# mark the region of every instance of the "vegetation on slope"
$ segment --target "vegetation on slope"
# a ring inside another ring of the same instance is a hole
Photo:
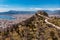
[[[35,15],[32,16],[32,17],[18,24],[13,25],[13,28],[6,32],[6,34],[4,32],[0,32],[0,40],[59,40],[60,39],[60,36],[59,35],[60,35],[60,33],[59,33],[60,31],[58,31],[56,28],[53,28],[52,26],[45,23],[44,19],[45,20],[46,19],[37,14],[42,14],[43,15],[44,14],[45,15],[44,13],[46,12],[41,11],[39,13],[37,12]],[[43,13],[43,14],[42,13]]]
[[[60,27],[60,18],[55,17],[51,17],[51,20],[47,20],[50,22]]]

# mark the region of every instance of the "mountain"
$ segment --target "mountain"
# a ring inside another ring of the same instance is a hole
[[[11,10],[7,12],[0,12],[0,16],[2,14],[6,15],[7,14],[32,14],[36,12],[32,11],[19,11]]]
[[[60,38],[60,30],[57,29],[50,25],[45,22],[45,18],[41,16],[42,15],[47,17],[48,17],[48,14],[44,11],[38,11],[34,14],[36,15],[33,15],[33,16],[29,18],[24,21],[21,22],[17,24],[12,25],[12,27],[7,29],[7,31],[1,32],[0,31],[1,36],[0,34],[0,39],[6,40],[4,39],[9,40],[7,39],[11,40],[9,39],[14,40],[59,40]],[[38,14],[42,14],[40,15]],[[2,35],[3,35],[3,36],[2,37]]]
[[[53,10],[55,11],[47,10],[43,10],[46,12],[50,15],[60,15],[60,10]]]
[[[56,10],[54,11],[55,13],[53,14],[56,14],[60,15],[60,10]]]
[[[0,16],[2,13],[3,15],[10,14],[35,14],[36,11],[19,11],[11,10],[7,12],[0,12]],[[60,15],[60,10],[53,10],[55,11],[49,10],[41,10],[46,12],[50,15]]]
[[[46,16],[45,14],[47,13],[45,11],[39,11],[35,13],[35,15],[33,15],[32,17],[20,23],[18,27],[20,27],[20,29],[23,29],[19,32],[22,33],[21,31],[23,31],[23,35],[21,35],[23,37],[22,39],[24,39],[25,36],[25,39],[27,39],[27,40],[58,40],[59,39],[59,36],[60,34],[58,34],[60,31],[59,31],[55,28],[54,27],[48,24],[46,24],[46,22],[44,21],[45,20],[45,18],[39,15],[40,13],[41,15]],[[48,15],[47,16],[48,17]],[[24,36],[23,36],[24,35]]]

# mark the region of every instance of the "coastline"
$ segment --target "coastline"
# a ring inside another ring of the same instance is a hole
[[[0,19],[0,28],[1,32],[3,29],[4,31],[10,28],[12,28],[12,25],[17,24],[31,17],[33,14],[19,14],[15,15],[10,15],[11,16],[17,19],[13,20],[8,20]],[[9,16],[9,15],[8,15],[8,16]]]

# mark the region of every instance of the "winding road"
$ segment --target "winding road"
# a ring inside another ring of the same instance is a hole
[[[60,27],[55,25],[55,24],[48,22],[48,19],[45,19],[45,21],[46,23],[51,25],[56,28],[60,30]]]
[[[60,30],[60,27],[52,23],[48,22],[48,18],[49,19],[51,18],[44,16],[40,14],[37,15],[39,15],[45,18],[46,18],[45,21],[47,24],[51,25],[56,28]]]

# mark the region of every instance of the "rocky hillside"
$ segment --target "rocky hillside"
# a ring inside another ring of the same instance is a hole
[[[18,24],[13,25],[13,26],[14,27],[9,30],[3,33],[4,32],[0,32],[0,40],[3,40],[1,39],[6,40],[4,39],[9,40],[59,40],[60,38],[60,31],[53,27],[53,26],[46,24],[44,20],[46,19],[42,17],[38,14],[40,14],[48,17],[48,14],[46,12],[42,11],[37,11],[39,12],[35,12],[37,13],[30,18]]]

